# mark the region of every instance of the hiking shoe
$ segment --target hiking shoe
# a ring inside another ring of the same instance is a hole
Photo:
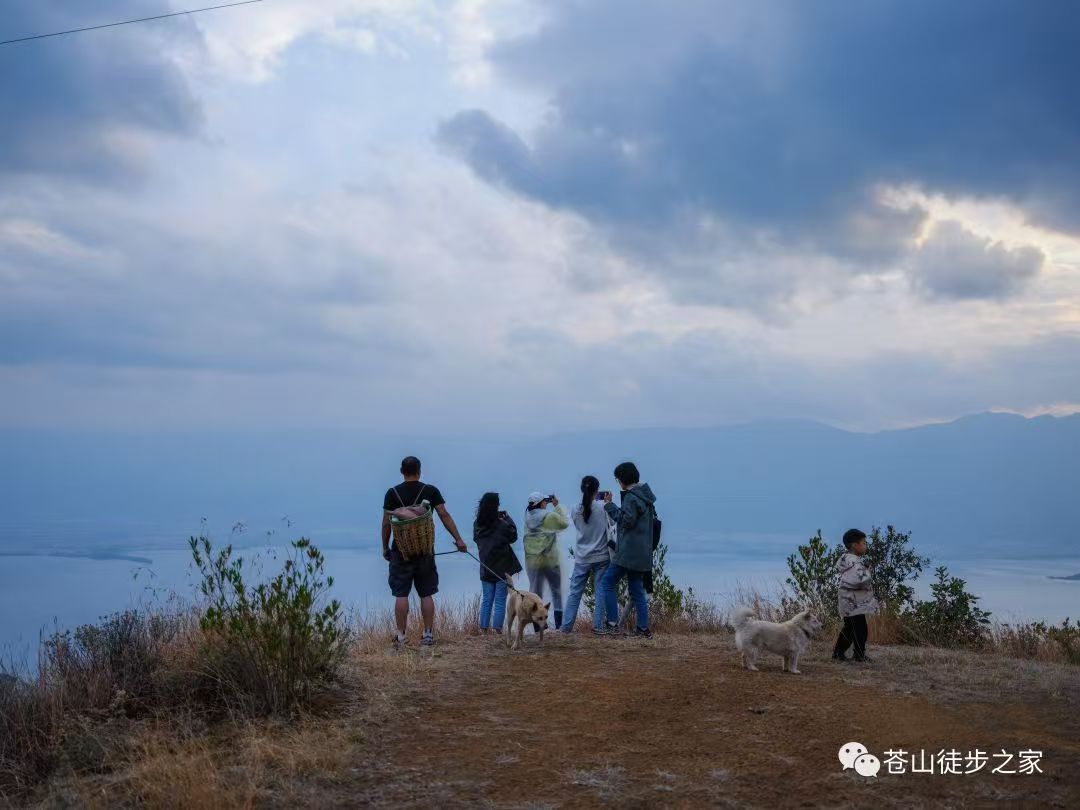
[[[873,660],[865,655],[863,656],[853,656],[851,661],[855,663],[872,664]]]
[[[849,661],[849,660],[845,655],[841,654],[837,654],[833,653],[831,657],[831,661],[838,663],[845,663]]]
[[[430,648],[435,646],[435,641],[433,637],[433,633],[430,631],[424,631],[421,641],[421,646]]]
[[[635,628],[632,634],[634,638],[649,640],[653,640],[653,635],[649,629],[650,628]]]

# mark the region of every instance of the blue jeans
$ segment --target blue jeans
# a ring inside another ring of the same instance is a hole
[[[565,610],[563,623],[560,629],[565,632],[572,631],[584,591],[590,575],[593,577],[596,606],[593,617],[593,629],[598,629],[602,626],[603,610],[600,598],[600,580],[609,563],[605,560],[592,563],[575,563],[570,582],[570,588]]]
[[[479,623],[481,629],[487,629],[491,627],[501,631],[504,622],[507,593],[507,583],[501,580],[496,582],[482,581],[482,596]],[[494,607],[494,617],[491,616]]]
[[[601,579],[600,588],[602,595],[606,620],[610,623],[618,622],[619,615],[619,608],[617,600],[617,585],[624,575],[627,576],[630,599],[636,610],[636,626],[641,629],[648,629],[648,604],[643,582],[644,572],[633,571],[613,563],[608,566]]]

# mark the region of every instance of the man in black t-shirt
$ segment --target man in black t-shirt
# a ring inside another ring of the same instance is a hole
[[[467,548],[438,488],[420,481],[421,463],[415,456],[407,456],[401,463],[402,483],[389,489],[384,498],[381,532],[383,556],[389,563],[389,586],[395,598],[395,618],[398,632],[395,641],[399,647],[405,643],[410,593],[414,586],[420,599],[424,628],[421,642],[422,646],[434,646],[432,631],[435,611],[434,595],[438,590],[438,574],[434,556],[422,556],[406,560],[391,543],[390,511],[405,506],[416,505],[426,500],[439,516],[444,526],[453,538],[458,551],[465,552]]]

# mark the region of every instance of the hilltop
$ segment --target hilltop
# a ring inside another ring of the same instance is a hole
[[[530,636],[525,652],[509,653],[496,638],[467,636],[443,642],[433,653],[392,653],[381,638],[370,638],[355,650],[336,701],[294,727],[257,723],[209,734],[197,729],[182,734],[162,723],[147,724],[105,774],[54,779],[49,794],[87,805],[258,806],[500,807],[897,806],[977,805],[1002,802],[1075,807],[1080,797],[1080,668],[918,648],[877,648],[875,665],[863,668],[827,662],[825,644],[818,641],[801,677],[782,674],[774,660],[759,674],[738,667],[729,634],[659,635],[650,643],[579,636],[550,638],[541,650]],[[884,750],[1041,750],[1041,774],[994,775],[986,771],[966,776],[881,773],[876,779],[841,770],[836,751],[855,739],[883,758]]]

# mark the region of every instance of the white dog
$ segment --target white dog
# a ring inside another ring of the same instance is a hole
[[[756,660],[762,650],[783,656],[783,669],[799,675],[798,660],[808,647],[811,639],[822,627],[821,621],[808,609],[782,624],[756,619],[753,610],[747,607],[739,607],[733,612],[732,621],[736,631],[735,641],[737,649],[741,652],[745,668],[757,672]]]

